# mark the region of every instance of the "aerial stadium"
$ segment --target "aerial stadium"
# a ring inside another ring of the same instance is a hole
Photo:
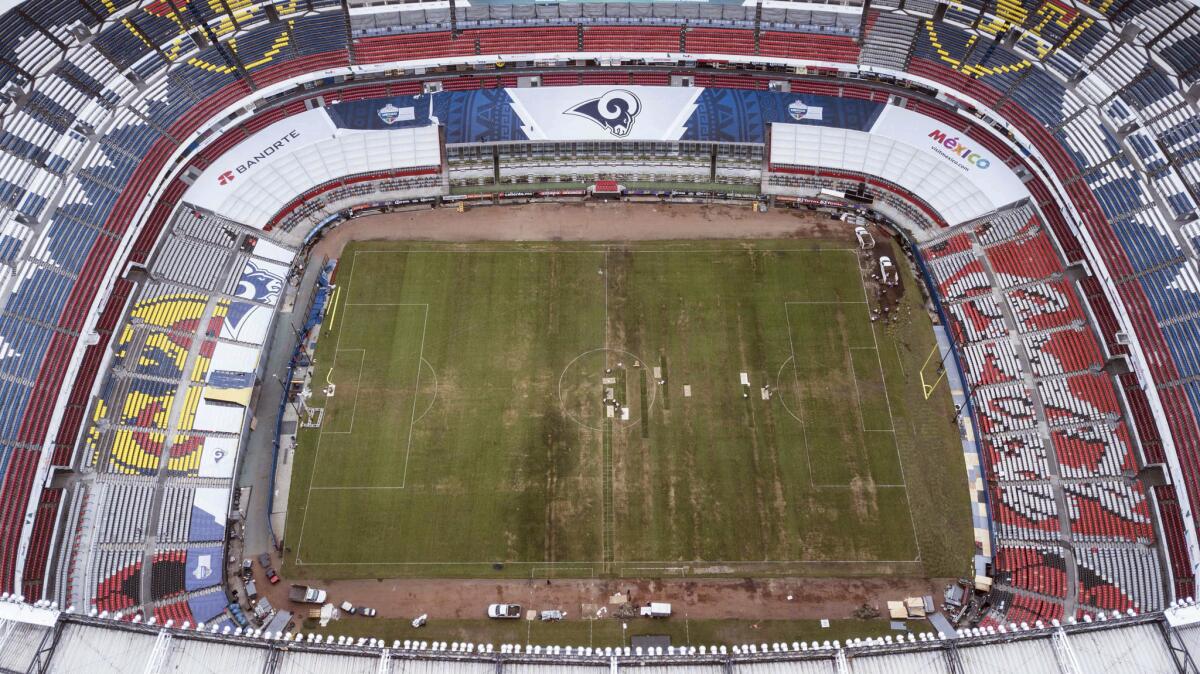
[[[0,0],[0,672],[576,672],[646,668],[709,672],[1199,672],[1200,338],[1200,7],[1192,0],[544,2],[497,0]]]

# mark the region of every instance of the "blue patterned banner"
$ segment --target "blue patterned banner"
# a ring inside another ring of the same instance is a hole
[[[868,131],[884,109],[883,103],[816,95],[747,90],[630,86],[626,87],[578,86],[510,89],[486,89],[335,103],[326,108],[332,120],[340,128],[360,130],[385,130],[438,123],[444,127],[448,144],[538,140],[677,140],[736,142],[763,142],[768,123],[806,124]]]

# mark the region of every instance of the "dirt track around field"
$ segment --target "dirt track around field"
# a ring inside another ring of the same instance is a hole
[[[433,619],[483,619],[488,603],[518,603],[528,609],[561,609],[570,620],[580,619],[583,604],[607,607],[606,619],[616,607],[607,605],[614,592],[629,593],[630,602],[668,601],[676,613],[694,619],[794,620],[799,619],[846,619],[865,602],[884,610],[886,601],[931,594],[939,601],[946,581],[906,578],[845,579],[841,578],[781,578],[777,579],[565,580],[525,580],[409,579],[310,581],[329,591],[330,601],[376,607],[381,618],[410,618],[426,612]],[[286,605],[286,586],[283,582],[267,593],[274,606]]]
[[[723,619],[746,620],[848,618],[864,603],[884,609],[886,601],[931,594],[940,600],[946,580],[903,577],[879,578],[816,578],[631,580],[617,579],[535,580],[407,579],[307,581],[329,591],[330,601],[375,607],[381,617],[408,618],[427,612],[431,619],[483,619],[487,603],[518,602],[528,609],[561,608],[571,620],[579,619],[583,605],[606,606],[610,618],[615,607],[607,605],[611,594],[629,592],[631,602],[664,601],[672,603],[676,614],[695,619]],[[749,206],[630,203],[538,204],[470,208],[465,214],[449,208],[390,213],[351,220],[325,235],[313,248],[313,259],[338,256],[349,241],[394,241],[417,240],[454,242],[491,241],[615,241],[692,239],[845,238],[849,246],[853,243],[851,227],[820,213],[774,209],[766,213],[753,212]],[[275,606],[286,606],[286,580],[265,592]],[[292,605],[293,610],[305,611],[304,605]]]
[[[622,241],[638,240],[805,238],[843,236],[852,244],[852,228],[821,213],[776,209],[763,213],[753,212],[749,206],[636,203],[590,203],[586,204],[539,204],[474,207],[461,214],[451,208],[410,211],[369,216],[348,221],[329,233],[314,247],[313,258],[336,257],[348,242],[374,240],[420,240],[458,242],[498,240],[509,241]]]

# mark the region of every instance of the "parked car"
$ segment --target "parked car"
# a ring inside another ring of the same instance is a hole
[[[264,570],[270,569],[271,565],[271,561],[269,553],[261,553],[258,558],[259,563]]]
[[[565,617],[563,612],[560,610],[544,610],[540,612],[540,621],[557,621],[561,620]]]
[[[375,609],[368,607],[358,607],[358,614],[367,617],[374,617],[377,615],[377,611]]]
[[[492,604],[488,606],[487,614],[489,618],[498,619],[516,619],[520,617],[522,613],[521,606],[516,604]]]
[[[413,628],[418,628],[422,627],[427,624],[428,616],[427,614],[423,614],[413,619],[411,623]]]
[[[356,613],[356,607],[348,601],[344,601],[340,606],[341,611],[352,615]]]
[[[265,574],[270,584],[274,585],[279,583],[280,579],[276,572],[273,568],[268,568]]]

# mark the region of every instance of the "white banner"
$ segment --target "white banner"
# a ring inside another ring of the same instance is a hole
[[[238,439],[229,437],[207,437],[204,441],[199,469],[199,476],[204,477],[210,477],[227,478],[232,477],[238,449]]]
[[[522,121],[524,130],[531,140],[678,140],[684,133],[686,123],[696,109],[696,102],[703,88],[676,87],[599,86],[588,85],[572,87],[508,88],[513,108]]]
[[[954,168],[956,173],[970,181],[974,186],[987,195],[994,206],[1001,206],[1026,197],[1028,193],[1020,179],[996,156],[957,130],[939,121],[894,105],[887,105],[870,132],[896,140],[938,158],[942,164]]]
[[[219,212],[219,208],[240,185],[251,181],[274,161],[301,148],[334,136],[336,128],[324,110],[317,108],[282,120],[270,125],[224,153],[213,165],[209,166],[185,194],[184,200],[197,206]]]

